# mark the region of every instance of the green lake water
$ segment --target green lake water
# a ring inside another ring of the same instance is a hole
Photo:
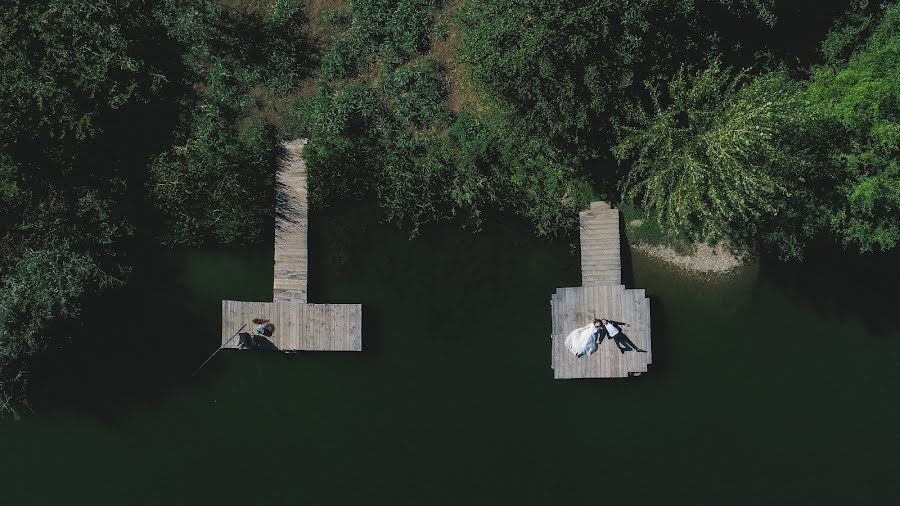
[[[39,365],[34,414],[0,424],[0,504],[607,504],[899,504],[900,313],[895,302],[900,273],[897,255],[873,258],[812,252],[804,265],[761,262],[724,279],[708,280],[676,272],[635,252],[626,254],[627,285],[646,289],[652,301],[654,362],[646,376],[624,380],[553,381],[550,366],[550,296],[556,287],[580,285],[579,260],[571,241],[534,239],[518,220],[491,218],[477,234],[448,223],[426,227],[417,239],[377,221],[372,205],[360,203],[312,213],[310,301],[364,304],[364,352],[279,354],[223,351],[193,379],[191,373],[219,343],[220,299],[264,300],[271,297],[271,248],[241,252],[189,251],[158,255],[149,267],[138,270],[130,287],[87,312],[90,332],[64,354]]]

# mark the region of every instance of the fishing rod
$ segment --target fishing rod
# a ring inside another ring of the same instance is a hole
[[[247,326],[246,322],[229,340],[224,343],[211,355],[210,355],[192,375],[192,377],[196,375],[215,355],[217,353],[233,340],[234,338],[238,336],[243,329]]]

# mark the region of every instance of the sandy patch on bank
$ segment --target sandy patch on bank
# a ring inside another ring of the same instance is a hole
[[[676,252],[673,248],[663,245],[653,245],[638,243],[633,245],[633,247],[649,255],[687,270],[704,273],[727,273],[740,266],[744,265],[745,259],[730,251],[726,243],[718,243],[711,246],[704,243],[694,243],[690,246],[692,253],[685,255]]]

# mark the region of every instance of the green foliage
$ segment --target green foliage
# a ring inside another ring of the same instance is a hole
[[[38,2],[8,1],[0,11],[0,109],[0,239],[39,249],[64,240],[80,251],[104,257],[115,253],[113,244],[132,233],[122,215],[116,215],[117,200],[122,199],[125,185],[119,147],[106,144],[110,122],[114,124],[123,110],[152,98],[152,66],[136,57],[137,48],[145,42],[138,27],[152,19],[148,7],[139,1],[47,1]],[[0,270],[16,260],[20,252],[4,247]]]
[[[19,193],[19,189],[15,179],[17,173],[17,169],[15,165],[6,154],[0,152],[0,204],[6,204],[16,197]]]
[[[326,26],[335,27],[341,27],[346,26],[350,19],[349,15],[346,12],[332,9],[324,9],[321,14],[322,20]]]
[[[463,42],[461,58],[470,68],[475,81],[493,99],[515,113],[515,120],[534,135],[544,137],[557,148],[584,157],[596,157],[614,141],[611,127],[621,115],[638,84],[647,79],[655,80],[671,76],[682,65],[700,65],[720,47],[728,48],[729,44],[722,44],[714,23],[704,16],[711,6],[697,4],[716,4],[737,18],[757,18],[769,26],[775,22],[769,1],[661,2],[646,0],[631,2],[608,1],[582,2],[529,0],[512,2],[489,0],[465,3],[459,18]]]
[[[306,17],[296,0],[277,0],[268,12],[240,12],[219,7],[216,3],[207,1],[198,3],[190,0],[164,0],[156,11],[156,19],[166,30],[168,35],[182,46],[184,63],[193,75],[186,76],[191,82],[204,81],[206,75],[215,68],[224,69],[242,87],[262,85],[277,93],[283,93],[300,83],[311,61],[310,43],[302,33]]]
[[[15,414],[16,410],[25,400],[24,394],[28,379],[27,359],[60,343],[60,338],[65,336],[65,326],[79,317],[82,298],[112,284],[114,280],[99,270],[91,258],[74,252],[64,247],[56,247],[51,249],[32,251],[26,251],[3,277],[0,292],[0,415],[11,410]]]
[[[835,189],[843,200],[829,210],[831,226],[844,243],[856,245],[862,251],[893,249],[900,239],[900,3],[888,7],[870,36],[845,62],[817,68],[805,94],[811,112],[826,127],[820,127],[829,133],[829,170],[841,173]]]
[[[775,25],[777,21],[777,17],[775,14],[775,0],[718,0],[718,3],[727,10],[739,16],[742,16],[749,12],[754,17],[767,26],[771,27]]]
[[[597,135],[602,126],[595,124],[616,109],[618,96],[632,83],[633,74],[630,68],[640,51],[641,16],[633,14],[642,7],[620,7],[618,2],[598,2],[581,6],[559,0],[549,2],[527,1],[508,5],[507,1],[467,2],[459,18],[463,37],[462,58],[471,68],[474,79],[496,100],[514,112],[529,131],[567,145],[580,145]]]
[[[197,244],[210,240],[221,243],[233,243],[242,238],[249,240],[262,236],[268,219],[272,217],[274,206],[274,157],[276,145],[273,129],[259,120],[249,121],[239,132],[222,111],[211,104],[201,104],[193,119],[185,144],[159,156],[150,166],[150,190],[154,203],[163,213],[167,224],[164,243]]]
[[[452,118],[444,103],[447,92],[442,67],[434,60],[426,57],[411,61],[430,46],[429,32],[436,3],[428,1],[364,1],[351,4],[352,23],[348,30],[338,35],[322,60],[320,91],[301,111],[310,142],[304,150],[309,170],[310,197],[313,204],[320,205],[350,196],[375,196],[389,221],[405,225],[413,234],[422,223],[448,216],[451,199],[445,188],[453,168],[448,164],[442,138]]]
[[[305,17],[295,1],[278,0],[268,9],[246,13],[220,8],[216,2],[187,0],[140,1],[10,0],[0,10],[0,265],[5,293],[0,294],[0,401],[19,397],[28,359],[46,343],[66,336],[61,322],[76,315],[79,299],[107,285],[95,264],[118,276],[130,271],[128,246],[133,235],[162,235],[165,243],[197,243],[209,239],[225,243],[260,234],[273,213],[275,133],[270,126],[249,118],[259,96],[286,93],[299,84],[312,60],[309,45],[301,32]]]
[[[166,227],[163,239],[165,243],[196,244],[209,240],[228,244],[242,238],[251,240],[261,235],[274,211],[274,162],[276,131],[259,121],[247,119],[250,109],[256,105],[252,90],[261,85],[274,92],[285,92],[297,84],[304,74],[309,59],[308,44],[301,31],[305,18],[295,1],[279,0],[265,16],[233,12],[205,2],[201,8],[187,8],[183,0],[167,0],[159,15],[172,37],[185,47],[184,60],[191,81],[200,92],[182,107],[185,112],[176,133],[178,145],[157,157],[150,167],[149,188],[152,200],[164,216]]]
[[[446,125],[449,119],[449,112],[443,102],[447,93],[445,84],[442,80],[442,69],[434,59],[425,59],[395,68],[385,68],[380,79],[380,94],[384,97],[391,112],[403,128],[427,129],[431,126],[440,127]]]
[[[264,19],[262,29],[265,36],[263,45],[262,72],[264,84],[275,93],[285,93],[297,86],[306,75],[313,60],[314,54],[311,45],[302,31],[308,20],[297,0],[277,0],[268,16]]]
[[[429,73],[436,68],[432,63],[424,62],[387,71],[381,87],[375,88],[360,82],[349,85],[332,94],[320,93],[311,106],[312,139],[304,151],[308,164],[311,201],[319,205],[348,196],[376,195],[390,221],[405,224],[414,232],[422,222],[440,218],[446,198],[442,186],[442,175],[446,169],[434,146],[434,136],[427,131],[447,117],[439,98],[443,93],[440,83]],[[438,101],[432,101],[436,93]]]
[[[312,202],[319,205],[350,196],[374,195],[388,220],[403,225],[414,234],[422,223],[458,215],[468,216],[477,223],[484,208],[490,204],[510,209],[530,220],[539,234],[555,234],[571,228],[577,217],[577,206],[586,204],[590,188],[571,158],[528,134],[527,130],[513,125],[515,119],[496,108],[491,112],[461,111],[455,115],[447,108],[447,69],[425,53],[433,40],[447,37],[446,30],[436,29],[436,2],[354,2],[351,6],[352,26],[339,36],[322,61],[322,79],[320,93],[300,110],[311,142],[305,147]]]
[[[800,112],[789,79],[780,74],[762,76],[741,89],[744,74],[734,75],[715,62],[708,68],[695,75],[677,74],[668,86],[668,105],[662,105],[657,90],[651,89],[653,107],[649,115],[639,108],[634,116],[635,126],[628,128],[614,152],[620,160],[634,160],[624,184],[627,194],[637,197],[658,222],[675,233],[685,233],[695,238],[716,239],[733,236],[732,231],[756,222],[761,216],[776,211],[772,201],[784,188],[773,169],[780,155],[777,133]]]
[[[432,25],[434,9],[440,4],[437,0],[362,0],[351,3],[352,22],[349,29],[337,35],[322,60],[321,71],[322,78],[327,81],[339,80],[368,72],[376,64],[376,59],[398,63],[409,60],[413,56],[426,51],[431,42],[429,29]]]
[[[629,241],[633,243],[658,244],[664,244],[672,246],[678,242],[676,237],[661,226],[659,222],[642,209],[630,202],[626,201],[618,202],[617,207],[626,226],[624,231]],[[640,225],[631,225],[632,222],[640,223]]]
[[[826,63],[831,65],[842,64],[852,53],[865,39],[872,27],[873,21],[870,10],[871,6],[869,0],[854,0],[844,18],[829,33],[821,45],[820,50]]]
[[[85,139],[95,134],[97,117],[122,106],[134,95],[141,63],[130,55],[129,41],[123,34],[122,20],[135,2],[113,2],[105,0],[63,0],[40,2],[39,6],[29,1],[13,0],[4,3],[0,15],[0,83],[0,148],[22,132],[54,139],[69,137]],[[140,9],[135,8],[134,19],[140,19]]]

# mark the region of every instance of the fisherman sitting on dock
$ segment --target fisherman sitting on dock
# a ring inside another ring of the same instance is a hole
[[[261,318],[256,318],[251,321],[257,325],[253,333],[243,332],[239,333],[238,349],[257,349],[264,348],[266,344],[270,344],[269,338],[274,334],[275,326],[269,320]]]
[[[599,320],[605,330],[605,334],[609,336],[613,340],[623,355],[627,351],[647,352],[646,350],[640,349],[636,344],[631,341],[629,337],[622,332],[621,326],[630,326],[626,323],[604,319]],[[604,336],[600,335],[598,338],[598,345]]]

